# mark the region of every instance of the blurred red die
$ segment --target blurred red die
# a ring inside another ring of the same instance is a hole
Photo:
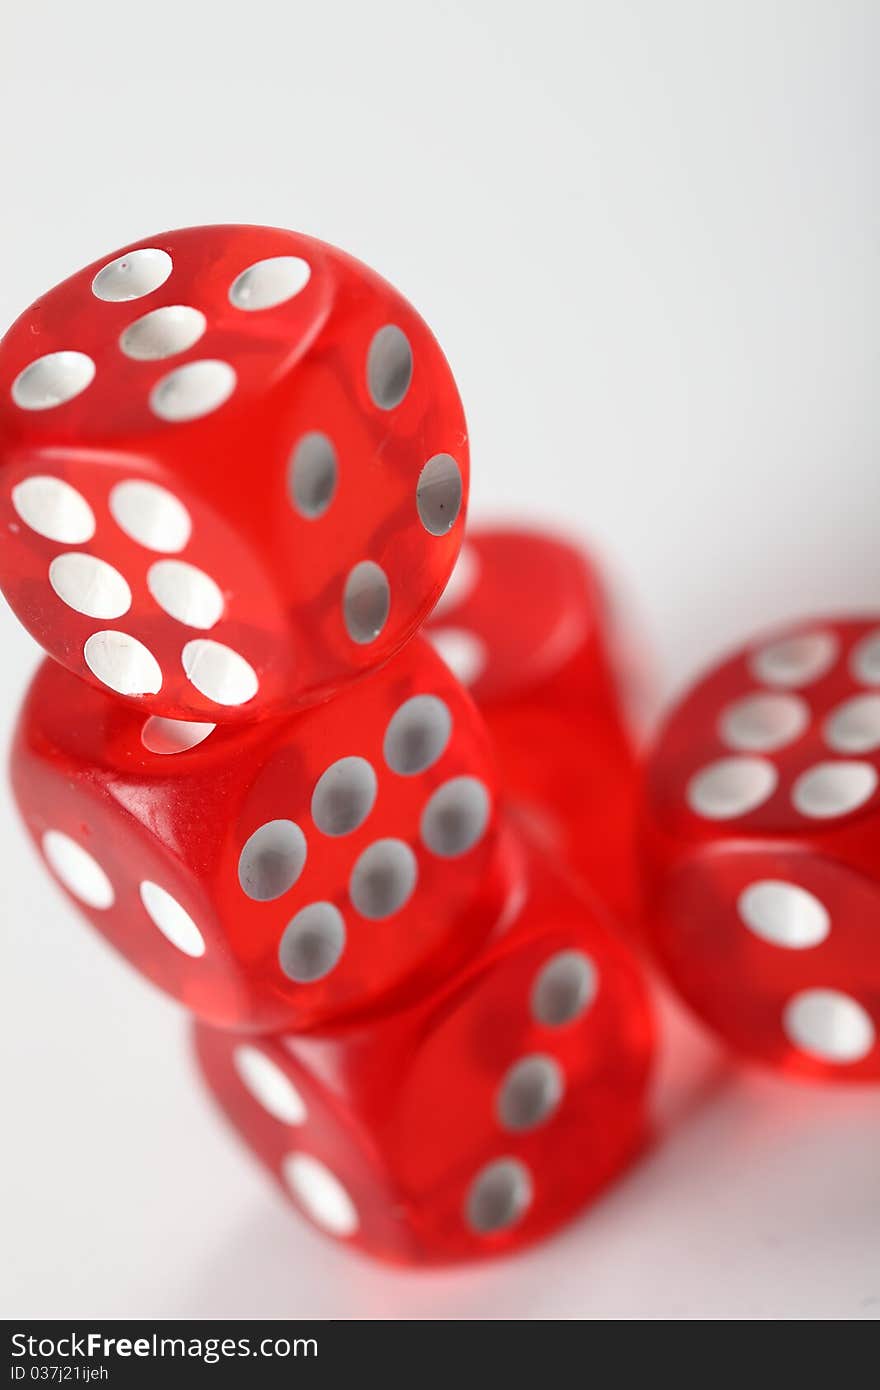
[[[829,1079],[880,1079],[880,837],[880,627],[875,619],[808,623],[745,648],[701,679],[671,714],[659,738],[648,768],[644,837],[650,942],[672,980],[699,1015],[742,1053],[780,1068]]]
[[[637,749],[641,733],[635,712],[644,678],[624,656],[627,638],[619,629],[595,567],[581,549],[551,536],[520,529],[473,528],[469,533],[450,582],[424,632],[474,696],[494,741],[503,785],[534,837],[572,864],[621,921],[635,917],[637,875],[634,854],[638,783]]]

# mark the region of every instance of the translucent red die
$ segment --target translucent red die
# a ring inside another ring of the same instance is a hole
[[[54,662],[44,662],[31,688],[18,725],[12,760],[13,788],[27,828],[52,871],[99,931],[143,973],[211,1023],[247,1029],[303,1029],[388,1006],[445,978],[489,934],[509,894],[498,849],[494,772],[485,729],[472,703],[428,644],[417,638],[383,668],[334,700],[278,720],[239,726],[184,723],[140,715],[110,695],[78,680]]]
[[[572,881],[547,859],[506,836],[510,893],[506,911],[475,955],[429,995],[366,1026],[310,1037],[289,1035],[245,1039],[202,1026],[197,1029],[197,1050],[207,1083],[235,1128],[304,1214],[323,1231],[371,1254],[396,1262],[436,1263],[501,1253],[543,1236],[571,1215],[633,1156],[645,1134],[645,1091],[653,1042],[653,1026],[640,977],[627,951],[606,929]]]
[[[435,339],[408,302],[368,268],[328,245],[291,232],[250,225],[178,230],[139,242],[89,266],[45,295],[20,317],[0,344],[0,584],[15,612],[43,647],[72,671],[157,715],[227,722],[252,718],[322,699],[388,658],[418,627],[446,583],[459,546],[468,479],[467,429],[453,378]]]
[[[741,1052],[777,1067],[826,1078],[873,1079],[880,1077],[880,763],[880,624],[855,620],[806,624],[747,647],[706,676],[673,711],[658,741],[648,768],[644,839],[648,908],[647,929],[653,948],[681,993],[701,1016]]]
[[[451,580],[426,628],[426,634],[473,695],[492,735],[505,790],[540,842],[573,865],[622,921],[634,918],[636,873],[634,843],[639,787],[636,753],[641,737],[634,711],[642,695],[642,678],[625,669],[625,641],[596,568],[584,550],[555,537],[519,528],[470,528]]]

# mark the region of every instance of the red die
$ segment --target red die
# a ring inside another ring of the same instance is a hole
[[[822,1077],[880,1078],[880,776],[880,627],[865,620],[805,626],[741,652],[708,675],[672,713],[655,749],[648,772],[646,833],[650,937],[670,976],[696,1011],[739,1050],[777,1066]]]
[[[206,1020],[247,1029],[305,1028],[386,1005],[433,985],[470,954],[492,928],[507,894],[497,843],[493,771],[484,727],[471,702],[427,643],[417,637],[385,667],[328,703],[279,719],[238,727],[186,724],[141,714],[46,661],[30,688],[12,752],[14,789],[28,829],[51,868],[96,926],[135,966]]]
[[[55,288],[21,316],[0,345],[0,582],[14,610],[44,648],[70,669],[159,715],[231,721],[314,702],[387,659],[413,634],[442,590],[458,551],[468,476],[465,421],[449,367],[423,321],[394,289],[353,258],[310,238],[273,228],[222,226],[167,232],[96,263]]]
[[[511,892],[507,912],[482,950],[432,995],[395,1014],[331,1036],[243,1039],[200,1026],[196,1041],[206,1080],[233,1124],[276,1178],[317,1226],[367,1252],[397,1262],[434,1263],[498,1253],[539,1238],[568,1217],[628,1160],[644,1135],[645,1090],[653,1039],[650,1013],[640,977],[626,949],[605,930],[571,881],[545,859],[508,840]]]
[[[470,529],[452,578],[425,631],[436,648],[471,691],[492,734],[504,786],[540,841],[575,867],[622,921],[634,917],[634,830],[637,808],[636,732],[631,711],[637,692],[618,669],[618,636],[609,620],[609,605],[594,567],[582,550],[548,535],[513,529]]]

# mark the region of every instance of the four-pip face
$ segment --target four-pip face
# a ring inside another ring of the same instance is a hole
[[[75,673],[157,715],[220,722],[248,720],[327,697],[392,654],[415,632],[446,583],[459,548],[468,482],[467,434],[461,405],[448,365],[427,327],[406,301],[368,268],[321,242],[286,231],[247,225],[185,229],[151,238],[88,266],[39,300],[14,324],[0,346],[0,584],[15,612],[45,649]]]

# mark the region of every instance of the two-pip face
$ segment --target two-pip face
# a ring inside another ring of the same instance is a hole
[[[271,228],[225,226],[187,229],[151,238],[86,268],[34,303],[0,344],[0,583],[13,609],[44,648],[72,671],[158,715],[218,722],[247,719],[325,698],[396,651],[415,631],[444,587],[459,548],[468,479],[467,430],[455,385],[442,353],[423,321],[387,283],[345,254],[310,238]]]

